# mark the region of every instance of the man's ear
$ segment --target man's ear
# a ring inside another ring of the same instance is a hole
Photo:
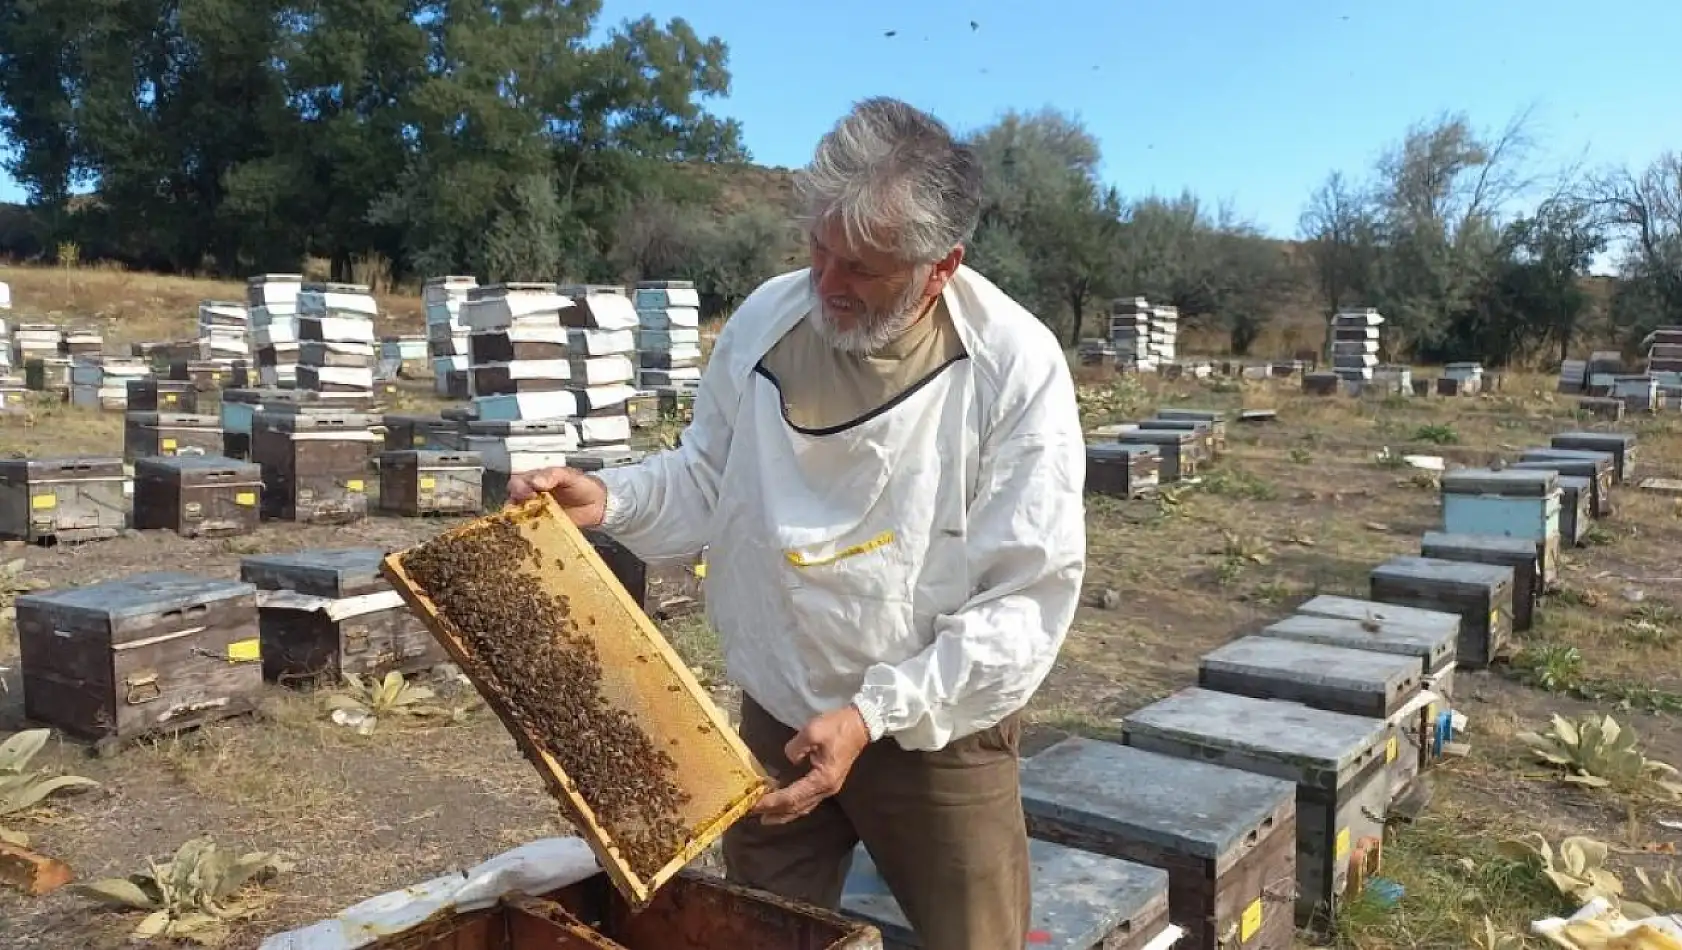
[[[944,288],[963,262],[965,251],[964,245],[957,245],[945,257],[936,263],[931,271],[926,290],[930,296],[936,296],[943,292]]]

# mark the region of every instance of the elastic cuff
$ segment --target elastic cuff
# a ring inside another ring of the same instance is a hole
[[[871,741],[874,742],[882,738],[886,731],[885,717],[880,703],[862,695],[853,698],[852,704],[865,724]]]
[[[611,533],[620,525],[626,512],[626,508],[622,494],[607,487],[604,482],[605,499],[603,519],[600,526],[601,530]]]

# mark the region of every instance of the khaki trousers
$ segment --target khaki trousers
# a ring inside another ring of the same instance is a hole
[[[910,752],[888,738],[868,746],[854,765],[842,790],[808,815],[782,826],[765,825],[752,815],[735,824],[723,837],[728,879],[737,883],[832,910],[838,908],[854,847],[861,839],[925,950],[1022,950],[1029,925],[1030,873],[1018,768],[1019,719],[1013,716],[991,729],[956,741],[936,752]],[[805,771],[789,763],[783,749],[797,731],[775,720],[750,698],[743,696],[741,733],[743,741],[778,782],[790,782]]]

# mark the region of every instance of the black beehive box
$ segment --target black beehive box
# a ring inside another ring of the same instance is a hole
[[[1458,666],[1471,669],[1486,668],[1501,652],[1510,637],[1513,608],[1513,571],[1510,567],[1467,563],[1401,555],[1376,567],[1370,574],[1370,597],[1376,601],[1458,614],[1461,622],[1456,653]]]
[[[117,740],[196,725],[253,709],[263,686],[255,588],[247,583],[171,573],[149,573],[67,589],[20,596],[16,602],[26,717],[90,740]]]
[[[302,681],[322,676],[381,675],[392,669],[408,672],[429,668],[447,660],[441,648],[379,572],[379,564],[387,552],[376,547],[301,551],[248,557],[241,561],[240,576],[259,590],[265,677],[278,681]]]
[[[223,537],[253,533],[259,525],[262,482],[260,465],[215,455],[141,458],[134,463],[134,528],[170,530],[187,537]]]

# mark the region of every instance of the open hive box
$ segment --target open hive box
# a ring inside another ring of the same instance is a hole
[[[546,496],[470,523],[384,560],[382,572],[466,674],[516,739],[630,906],[646,907],[660,887],[740,819],[771,786],[765,774],[687,667],[562,510]]]
[[[541,897],[511,895],[489,910],[442,915],[413,930],[374,942],[367,950],[883,950],[882,937],[876,928],[827,911],[793,904],[688,871],[675,877],[645,908],[633,911],[601,874]]]

